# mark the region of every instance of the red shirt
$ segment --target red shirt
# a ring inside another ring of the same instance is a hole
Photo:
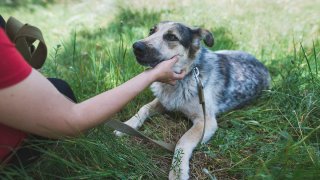
[[[3,30],[0,27],[0,90],[16,84],[25,79],[31,72],[32,68],[24,59],[16,49],[15,47],[8,38]],[[12,151],[20,145],[22,141],[27,135],[25,132],[15,129],[9,127],[0,123],[0,162],[4,161],[8,157]],[[0,116],[1,119],[1,113]]]

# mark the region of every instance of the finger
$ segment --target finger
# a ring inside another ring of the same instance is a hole
[[[176,63],[178,60],[177,56],[172,57],[171,59],[167,60],[172,64]]]
[[[182,70],[179,74],[178,72],[179,75],[184,76],[186,75],[186,71],[184,70]]]
[[[173,75],[173,79],[178,80],[180,80],[184,78],[186,74],[185,70],[184,72],[183,70],[182,72],[178,74],[179,73],[174,73]]]
[[[172,80],[168,82],[170,85],[175,85],[176,84],[176,80]]]
[[[161,62],[154,67],[163,66],[168,66],[172,67],[178,60],[179,59],[175,56],[173,57],[172,58]]]

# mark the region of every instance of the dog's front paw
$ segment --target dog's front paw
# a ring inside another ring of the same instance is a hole
[[[169,174],[169,180],[188,180],[189,178],[189,177],[188,173],[184,173],[180,172],[180,173],[173,170],[171,170]]]
[[[113,131],[113,132],[116,136],[121,137],[125,135],[126,134],[119,131],[115,131],[117,130]]]

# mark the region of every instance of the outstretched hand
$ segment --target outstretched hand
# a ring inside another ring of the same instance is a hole
[[[175,85],[177,80],[179,80],[183,79],[186,74],[184,70],[179,73],[174,72],[172,67],[178,60],[178,58],[176,56],[168,60],[164,61],[160,63],[152,69],[149,71],[154,71],[156,75],[156,81],[162,82],[165,83],[172,85]]]

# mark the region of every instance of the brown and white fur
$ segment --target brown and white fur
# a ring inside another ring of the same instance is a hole
[[[136,129],[142,126],[146,119],[156,112],[172,111],[173,110],[182,112],[193,122],[193,126],[184,134],[176,144],[174,156],[179,156],[180,162],[173,161],[169,175],[169,179],[189,179],[189,160],[194,149],[201,139],[204,125],[204,119],[201,107],[198,97],[197,85],[192,73],[193,67],[198,67],[200,74],[200,78],[203,84],[206,107],[206,119],[205,133],[201,143],[206,143],[213,135],[218,128],[216,118],[217,114],[242,106],[246,104],[261,94],[261,92],[269,87],[270,76],[267,69],[256,58],[249,54],[241,51],[211,51],[201,45],[202,39],[207,46],[213,46],[214,42],[213,35],[207,30],[199,28],[191,28],[180,23],[166,21],[160,23],[152,28],[148,37],[138,41],[133,44],[134,53],[138,62],[143,65],[153,67],[162,61],[172,58],[174,56],[178,56],[178,61],[174,66],[174,71],[178,73],[184,70],[187,74],[184,79],[180,80],[174,85],[165,84],[160,82],[155,82],[151,85],[151,89],[156,97],[153,101],[145,105],[130,119],[125,123]],[[115,134],[121,135],[120,131]]]

